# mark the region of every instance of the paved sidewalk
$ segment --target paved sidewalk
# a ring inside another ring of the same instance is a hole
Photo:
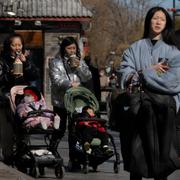
[[[96,172],[89,171],[89,173],[85,175],[82,171],[80,172],[65,172],[64,178],[62,179],[67,180],[111,180],[109,179],[116,180],[129,180],[129,173],[123,170],[123,164],[121,160],[121,162],[119,172],[118,174],[115,174],[113,169],[114,157],[114,155],[112,158],[102,164],[98,166],[98,171]],[[1,162],[0,163],[0,180],[30,180],[34,179],[12,168],[5,165]],[[64,165],[67,166],[69,158],[68,157],[68,152],[67,133],[64,138],[62,140],[59,145],[58,150],[63,158],[64,162]],[[36,178],[38,180],[52,180],[56,179],[54,171],[54,168],[45,168],[45,176]],[[180,180],[180,170],[178,170],[171,174],[168,178],[168,180]],[[112,132],[115,142],[116,143],[118,152],[120,152],[120,143],[118,133]],[[33,143],[38,143],[42,142],[42,137],[38,136],[34,138]],[[145,178],[143,178],[143,180],[148,180]],[[148,179],[151,180],[153,179]]]
[[[1,162],[0,163],[0,180],[32,180],[35,178],[31,178],[31,177],[24,174],[15,169],[8,166]]]
[[[102,164],[98,166],[98,173],[90,172],[87,174],[83,174],[83,172],[74,173],[70,172],[66,172],[65,175],[64,179],[67,180],[111,180],[109,179],[116,180],[129,180],[129,173],[123,170],[123,166],[122,157],[121,158],[121,162],[119,172],[118,174],[115,174],[113,170],[114,157],[112,157],[112,158]],[[59,147],[59,151],[60,151],[62,156],[64,159],[65,165],[67,165],[68,161],[68,149],[67,140],[65,136]],[[115,142],[116,143],[118,152],[120,153],[120,145],[119,134],[114,132],[111,132],[112,136],[113,135]],[[178,170],[176,171],[168,177],[168,180],[180,180],[180,170]],[[142,178],[144,179],[142,180],[154,180],[152,179]]]

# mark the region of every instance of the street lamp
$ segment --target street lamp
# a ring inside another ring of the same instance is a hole
[[[176,11],[173,11],[173,23],[175,29],[175,21]],[[173,0],[173,8],[176,9],[176,2],[177,1]]]
[[[173,25],[175,29],[175,18],[177,10],[176,7],[176,0],[173,0],[173,8],[168,8],[167,10],[172,12],[173,14],[173,19],[172,17],[173,21]]]

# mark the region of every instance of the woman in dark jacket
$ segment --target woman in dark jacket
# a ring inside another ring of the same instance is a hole
[[[2,152],[3,158],[5,163],[10,164],[11,162],[11,157],[13,149],[14,140],[13,138],[14,136],[12,118],[9,107],[10,108],[9,100],[8,98],[10,91],[11,88],[16,85],[34,85],[37,80],[38,80],[39,76],[39,72],[36,66],[30,61],[29,56],[29,52],[25,50],[24,41],[21,35],[17,34],[11,34],[4,42],[3,49],[1,53],[0,66],[0,112],[1,116],[0,125],[0,143],[2,148]]]
[[[39,72],[36,66],[30,60],[29,51],[25,50],[24,41],[21,35],[17,34],[11,34],[4,42],[3,50],[1,53],[0,65],[0,69],[2,69],[0,76],[1,90],[3,90],[3,92],[9,92],[10,89],[15,85],[32,85],[32,83],[36,81],[39,77]],[[22,63],[23,68],[23,72],[19,74],[13,72],[16,71],[13,69],[14,65],[13,65],[15,61],[21,64]]]

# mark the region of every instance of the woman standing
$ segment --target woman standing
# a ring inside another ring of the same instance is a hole
[[[0,101],[1,99],[0,108],[1,119],[0,124],[0,138],[2,149],[3,158],[5,163],[10,164],[12,160],[12,157],[11,157],[13,149],[14,140],[13,135],[14,135],[13,128],[14,130],[11,114],[9,110],[10,106],[8,97],[10,92],[10,90],[13,86],[18,85],[30,85],[34,84],[39,77],[39,72],[35,65],[30,61],[29,56],[29,52],[25,50],[25,48],[24,41],[22,36],[18,34],[10,34],[4,42],[3,49],[1,53],[0,62]]]
[[[72,87],[76,87],[86,82],[91,79],[92,76],[90,71],[88,67],[83,59],[81,59],[80,50],[78,45],[76,41],[73,37],[65,37],[61,43],[59,55],[58,57],[51,60],[50,59],[49,66],[49,73],[51,81],[51,95],[53,108],[56,113],[60,116],[61,120],[60,126],[60,130],[55,133],[52,139],[53,139],[52,143],[51,144],[53,150],[58,144],[57,140],[60,140],[63,136],[66,130],[67,112],[64,106],[64,96],[67,90],[68,89]]]
[[[30,55],[29,51],[25,50],[25,46],[23,37],[19,34],[11,34],[4,42],[3,50],[1,53],[0,69],[2,69],[2,74],[0,74],[0,82],[2,86],[1,90],[6,93],[10,91],[11,87],[15,85],[32,85],[39,77],[39,72],[37,68],[32,62],[30,59]],[[19,64],[19,67],[14,65],[15,64]]]
[[[122,153],[124,161],[124,168],[130,172],[130,180],[142,180],[142,177],[154,178],[156,180],[167,180],[167,176],[180,167],[180,162],[178,158],[176,143],[175,120],[176,114],[179,109],[180,81],[180,52],[176,47],[174,42],[172,21],[170,16],[164,8],[160,7],[153,7],[148,12],[145,19],[144,33],[143,38],[132,44],[123,54],[123,60],[120,66],[119,72],[121,77],[121,88],[126,89],[130,95],[130,107],[128,111],[132,114],[131,119],[126,120],[130,122],[121,123],[127,124],[128,130],[121,126],[120,135],[122,146]],[[133,99],[132,92],[136,86],[141,94],[141,100]],[[139,90],[140,87],[142,82],[142,90]],[[140,102],[140,106],[138,106],[138,102]]]

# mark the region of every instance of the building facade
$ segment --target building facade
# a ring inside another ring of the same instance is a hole
[[[90,11],[83,6],[80,0],[0,0],[0,50],[1,50],[3,42],[9,33],[16,32],[20,34],[24,37],[25,41],[26,48],[31,51],[34,63],[39,67],[41,74],[41,79],[42,89],[47,99],[49,99],[50,95],[50,83],[48,75],[48,61],[57,54],[59,49],[59,45],[63,38],[67,36],[74,36],[78,41],[82,51],[82,54],[87,51],[87,39],[85,33],[90,27],[90,23],[92,15]]]

